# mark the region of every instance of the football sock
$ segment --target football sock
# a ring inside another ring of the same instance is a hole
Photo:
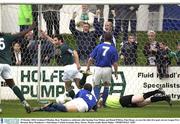
[[[94,86],[94,93],[96,97],[97,101],[99,98],[100,93],[100,89],[101,89],[99,85],[95,85],[97,86]]]
[[[105,103],[108,96],[109,91],[109,87],[104,87],[103,96],[102,94],[103,102],[104,107],[105,105]]]
[[[68,91],[66,92],[68,92],[68,96],[72,98],[73,99],[75,95],[75,93],[73,89]]]
[[[153,95],[154,95],[160,91],[158,90],[153,90],[155,91],[151,91],[143,94],[144,99],[146,99],[152,96]]]
[[[86,82],[87,75],[83,73],[83,76],[79,83],[81,83],[79,84],[83,87]]]
[[[15,94],[20,100],[22,103],[25,99],[22,93],[19,88],[15,85],[12,87],[11,88]]]
[[[166,96],[153,96],[155,97],[151,97],[151,102],[156,102],[166,100]]]

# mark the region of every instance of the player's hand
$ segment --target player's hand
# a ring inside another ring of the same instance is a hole
[[[115,10],[111,10],[111,12],[114,18],[116,15]]]
[[[96,12],[96,15],[97,17],[100,16],[101,11],[100,10],[99,8]]]
[[[73,19],[74,20],[77,16],[77,12],[73,12],[72,20]]]
[[[116,81],[118,78],[118,76],[116,72],[115,75]]]
[[[77,65],[77,69],[80,70],[81,68],[80,64],[75,64]]]

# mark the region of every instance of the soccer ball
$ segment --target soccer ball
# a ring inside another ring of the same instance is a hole
[[[72,100],[72,98],[67,96],[66,92],[65,94],[61,95],[56,98],[56,103],[61,104],[63,104],[71,100]]]

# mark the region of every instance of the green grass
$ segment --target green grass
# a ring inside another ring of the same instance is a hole
[[[109,118],[137,118],[135,117],[144,118],[179,118],[180,116],[180,105],[178,101],[177,102],[173,102],[173,106],[171,107],[170,108],[166,102],[164,102],[157,103],[141,108],[124,108],[114,109],[110,108],[98,109],[98,112],[94,112],[78,113],[73,113],[53,112],[35,112],[28,114],[25,111],[25,110],[19,102],[20,101],[2,101],[3,114],[2,112],[0,115],[0,116],[4,118],[8,117],[15,118]],[[32,106],[39,106],[37,103],[37,101],[29,101]]]

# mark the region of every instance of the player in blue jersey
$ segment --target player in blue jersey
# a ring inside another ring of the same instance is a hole
[[[12,62],[11,59],[11,49],[13,41],[16,41],[17,39],[22,37],[30,31],[36,26],[34,25],[33,25],[28,28],[28,29],[13,35],[4,33],[0,33],[0,75],[5,81],[8,86],[12,89],[15,94],[20,100],[23,105],[28,113],[32,112],[30,110],[30,106],[25,99],[19,88],[15,85],[12,75],[11,69],[10,66]]]
[[[96,111],[97,107],[96,106],[96,100],[95,95],[94,97],[92,93],[91,95],[92,87],[92,85],[88,83],[86,83],[83,88],[84,89],[82,89],[76,94],[75,98],[70,101],[66,102],[65,104],[57,103],[51,103],[47,105],[46,105],[43,107],[36,107],[32,109],[33,112],[38,111],[56,112],[87,112],[91,110],[92,110]]]
[[[112,65],[114,68],[116,80],[118,78],[117,74],[118,66],[118,53],[115,47],[111,45],[112,34],[109,32],[108,32],[104,34],[104,39],[105,39],[104,43],[100,44],[94,49],[90,55],[90,57],[88,61],[87,67],[87,71],[90,70],[90,66],[93,62],[94,60],[96,66],[94,72],[94,92],[97,99],[98,101],[101,88],[100,81],[101,83],[101,79],[102,80],[104,87],[103,95],[103,99],[106,101],[109,91],[109,86],[111,81],[112,71]]]

